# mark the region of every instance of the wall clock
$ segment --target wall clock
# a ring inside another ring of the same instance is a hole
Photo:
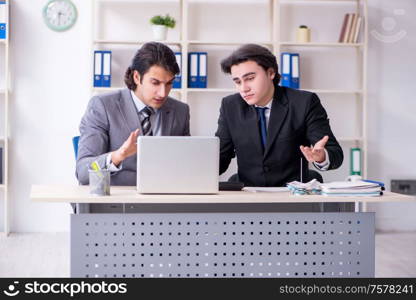
[[[43,13],[43,17],[46,24],[49,28],[55,31],[64,31],[69,29],[75,24],[77,17],[77,10],[75,5],[69,0],[51,0],[44,6]]]

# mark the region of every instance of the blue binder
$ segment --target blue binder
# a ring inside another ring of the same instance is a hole
[[[102,51],[102,87],[111,87],[111,62],[112,52],[110,51]]]
[[[299,55],[298,53],[291,53],[290,58],[291,56],[291,82],[290,87],[295,89],[299,89],[300,85],[300,80]]]
[[[207,88],[207,52],[199,52],[198,55],[198,78],[197,80],[199,89],[200,88]]]
[[[7,24],[5,23],[0,23],[0,39],[6,39],[6,30]]]
[[[6,21],[6,2],[4,1],[0,1],[0,39],[6,39],[6,30],[7,26]]]
[[[94,81],[94,87],[102,87],[102,51],[94,51]]]
[[[283,52],[285,53],[281,53],[281,86],[287,87],[291,87],[291,53]]]
[[[198,53],[196,52],[190,52],[188,55],[188,88],[197,88],[199,87],[198,80]]]
[[[178,89],[182,88],[181,87],[181,81],[182,71],[181,73],[182,65],[182,53],[180,52],[175,52],[175,54],[176,60],[180,70],[180,73],[176,75],[173,83],[173,88]]]

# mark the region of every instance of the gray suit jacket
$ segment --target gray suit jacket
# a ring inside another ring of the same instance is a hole
[[[89,184],[88,168],[95,159],[101,167],[105,168],[107,155],[111,152],[119,148],[129,136],[131,132],[139,128],[142,132],[140,121],[129,89],[125,88],[117,91],[95,96],[90,101],[80,124],[80,136],[76,169],[76,174],[77,178],[81,184]],[[190,118],[188,105],[169,97],[166,103],[160,108],[162,125],[162,135],[167,136],[185,136],[190,135],[189,122]],[[111,176],[111,185],[136,185],[136,154],[124,160],[122,164],[122,169]]]

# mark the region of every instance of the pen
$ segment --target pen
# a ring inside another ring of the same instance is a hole
[[[96,171],[100,177],[103,177],[103,175],[100,170],[101,170],[101,169],[98,163],[96,162],[98,161],[93,161],[91,164],[91,166],[92,170]]]

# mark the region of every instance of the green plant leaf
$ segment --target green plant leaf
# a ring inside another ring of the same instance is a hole
[[[150,23],[154,25],[163,25],[169,28],[174,28],[176,24],[176,23],[175,19],[170,16],[168,14],[164,16],[164,17],[160,15],[153,16],[150,20]]]

